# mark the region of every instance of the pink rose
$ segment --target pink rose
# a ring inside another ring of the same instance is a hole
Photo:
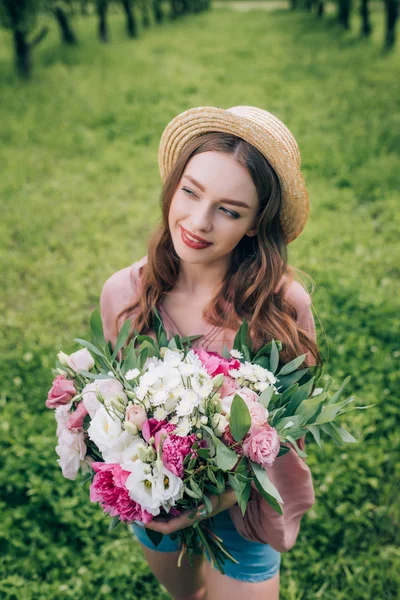
[[[85,406],[84,406],[83,402],[80,402],[76,410],[70,414],[66,427],[70,430],[72,429],[79,428],[79,429],[83,427],[84,418],[88,413]]]
[[[272,466],[280,450],[280,443],[279,436],[275,428],[274,428],[267,423],[261,427],[256,425],[251,427],[242,445],[244,455],[254,462],[258,464],[264,468]]]
[[[48,393],[48,397],[46,401],[46,406],[49,408],[55,408],[62,405],[68,404],[71,400],[77,393],[77,392],[72,381],[67,379],[64,375],[58,375],[54,380],[51,388]]]
[[[220,389],[219,387],[218,394],[219,392],[221,398],[228,396],[235,392],[235,391],[240,389],[240,387],[236,380],[229,376],[225,376],[225,379]]]
[[[145,409],[140,405],[134,404],[130,404],[126,410],[125,419],[136,426],[138,430],[142,430],[143,425],[147,418],[147,414]]]
[[[68,366],[76,372],[80,370],[84,370],[89,371],[93,367],[95,363],[93,358],[87,348],[83,348],[71,354],[68,358],[67,362]]]
[[[176,475],[178,477],[183,478],[184,474],[184,470],[183,463],[185,458],[189,453],[193,444],[194,444],[197,439],[195,433],[188,436],[179,436],[174,434],[170,434],[165,439],[162,446],[162,461],[166,468]]]
[[[130,473],[122,469],[119,464],[113,463],[93,462],[91,465],[96,472],[90,487],[90,500],[93,502],[100,502],[103,510],[113,516],[119,516],[120,520],[130,522],[137,520],[147,523],[153,519],[153,516],[145,510],[142,510],[141,506],[130,498],[125,483]]]
[[[207,371],[211,376],[215,376],[221,373],[225,375],[229,375],[229,369],[239,369],[241,365],[240,361],[235,358],[227,359],[223,357],[216,352],[208,352],[201,348],[199,349],[194,349],[194,351],[197,355],[200,360]]]

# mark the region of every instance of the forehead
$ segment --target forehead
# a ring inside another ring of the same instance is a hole
[[[252,179],[246,167],[237,161],[232,155],[220,152],[205,152],[196,155],[191,158],[186,165],[183,176],[188,175],[192,177],[204,187],[207,194],[213,195],[217,198],[227,198],[239,200],[245,200],[252,206],[257,206],[258,202],[258,197],[256,188]]]

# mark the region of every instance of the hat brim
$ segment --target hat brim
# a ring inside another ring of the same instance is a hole
[[[255,147],[267,158],[277,175],[280,183],[282,195],[282,205],[280,219],[286,244],[294,240],[302,231],[307,221],[309,210],[309,199],[304,179],[299,165],[292,154],[286,150],[274,135],[264,129],[262,123],[257,128],[257,122],[236,114],[227,110],[215,107],[195,107],[187,110],[175,116],[165,128],[160,141],[158,153],[158,160],[161,179],[165,181],[186,144],[192,139],[204,133],[215,131],[235,135],[249,142]]]

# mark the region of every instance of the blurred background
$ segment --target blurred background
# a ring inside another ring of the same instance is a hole
[[[255,105],[273,112],[287,124],[298,141],[311,202],[310,218],[302,235],[289,246],[289,263],[311,274],[316,286],[312,297],[319,343],[327,371],[335,375],[332,389],[349,374],[352,378],[346,391],[355,396],[355,405],[377,404],[367,411],[353,411],[344,423],[358,441],[343,447],[327,441],[322,451],[307,437],[308,462],[314,477],[316,504],[304,517],[295,548],[282,555],[281,600],[394,600],[400,597],[399,413],[400,129],[400,75],[399,42],[396,38],[397,1],[252,0],[246,1],[170,0],[109,1],[0,0],[0,266],[1,378],[0,401],[0,597],[8,600],[93,599],[166,600],[168,596],[153,576],[127,526],[108,532],[108,518],[89,500],[87,486],[64,479],[57,463],[54,413],[44,407],[58,351],[69,353],[79,348],[72,339],[88,335],[89,316],[98,303],[101,286],[111,274],[146,255],[147,238],[160,217],[159,201],[161,186],[157,160],[158,144],[164,127],[176,114],[195,106]]]

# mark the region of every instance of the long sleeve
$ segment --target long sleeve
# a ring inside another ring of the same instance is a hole
[[[282,507],[283,515],[276,512],[260,494],[253,483],[250,497],[245,515],[241,514],[240,508],[236,505],[229,509],[231,517],[239,533],[244,537],[252,541],[270,544],[278,552],[286,552],[293,547],[297,539],[303,514],[312,507],[315,501],[315,496],[311,471],[303,458],[299,457],[292,444],[286,443],[290,451],[276,459],[274,465],[266,470],[269,477],[274,486],[278,489],[283,501]],[[308,294],[300,284],[294,281],[288,294],[297,312],[297,321],[300,326],[305,328],[315,338],[315,326],[311,308],[311,300]],[[299,447],[304,451],[305,445],[305,435],[298,440]]]

